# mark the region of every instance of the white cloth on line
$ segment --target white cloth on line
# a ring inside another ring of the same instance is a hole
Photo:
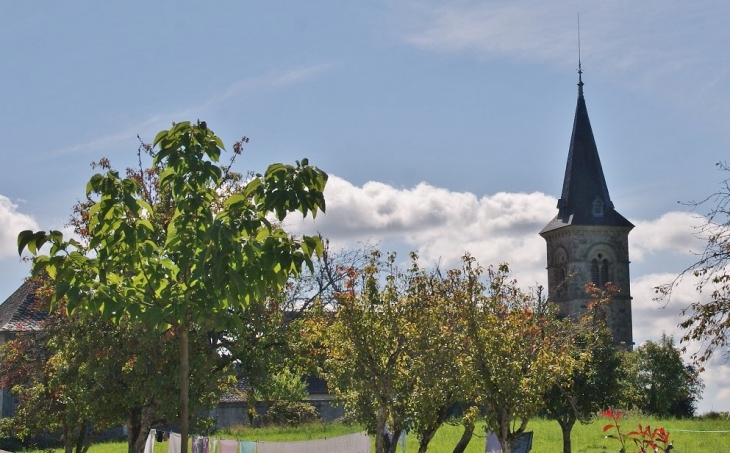
[[[177,433],[169,433],[168,453],[181,453],[181,434]]]
[[[257,447],[257,453],[370,453],[370,439],[368,435],[364,433],[355,433],[353,434],[331,438],[304,441],[288,442],[258,442]]]
[[[238,449],[239,443],[237,440],[221,439],[219,443],[220,447],[220,453],[238,453]]]
[[[144,453],[153,453],[154,443],[155,443],[156,431],[155,429],[151,429],[149,432],[146,440],[144,449]]]
[[[486,447],[485,449],[486,453],[501,453],[502,447],[500,442],[495,433],[491,432],[487,435],[486,443]]]

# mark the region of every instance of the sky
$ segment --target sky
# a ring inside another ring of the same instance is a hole
[[[368,241],[385,250],[418,251],[424,262],[453,267],[468,250],[485,266],[507,261],[518,281],[526,286],[546,283],[546,246],[537,233],[556,215],[576,105],[579,35],[585,99],[611,197],[617,210],[636,225],[630,236],[634,342],[658,341],[663,331],[680,339],[681,309],[700,297],[687,280],[667,305],[654,301],[654,286],[669,282],[693,261],[704,245],[694,234],[709,206],[693,211],[683,203],[700,200],[717,191],[726,175],[714,166],[730,152],[730,4],[719,0],[665,0],[589,2],[575,0],[461,1],[275,1],[265,2],[130,1],[126,2],[46,2],[30,8],[23,2],[0,1],[0,292],[0,300],[9,296],[29,273],[29,265],[17,256],[16,234],[23,229],[63,229],[75,202],[83,198],[91,162],[106,156],[119,170],[137,163],[138,137],[148,142],[174,122],[204,120],[229,146],[244,135],[250,138],[236,169],[262,172],[272,162],[292,163],[305,157],[331,175],[326,192],[327,213],[313,222],[290,221],[292,232],[321,232],[336,247],[354,247]],[[730,410],[730,366],[717,357],[702,376],[707,386],[698,411]]]

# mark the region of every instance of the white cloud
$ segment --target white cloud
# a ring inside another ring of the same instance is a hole
[[[0,195],[0,258],[4,258],[12,256],[17,256],[17,234],[24,230],[38,230],[39,228],[35,220],[30,216],[22,213],[17,210],[18,206],[5,196]]]
[[[635,228],[631,233],[630,248],[630,255],[633,260],[640,261],[648,259],[647,255],[666,251],[683,254],[688,254],[700,252],[704,246],[704,242],[696,237],[697,228],[706,222],[705,218],[695,213],[685,212],[669,212],[654,220],[634,220]]]
[[[443,265],[454,265],[465,252],[469,252],[484,265],[508,262],[519,279],[529,285],[544,280],[545,243],[536,233],[555,215],[556,199],[541,193],[500,193],[480,198],[469,192],[453,192],[423,183],[408,189],[397,188],[378,182],[368,182],[359,188],[336,176],[330,176],[326,191],[327,214],[319,217],[313,222],[305,222],[294,228],[308,235],[319,231],[336,245],[372,240],[397,240],[405,250],[416,250],[427,264],[439,262]]]
[[[499,193],[480,197],[470,192],[454,192],[422,183],[410,188],[397,188],[383,183],[371,181],[359,188],[336,176],[331,176],[326,189],[327,213],[314,221],[295,225],[296,230],[310,234],[321,231],[336,247],[360,241],[383,241],[400,244],[402,250],[417,250],[425,262],[452,266],[467,251],[485,265],[507,262],[524,284],[545,283],[545,243],[538,233],[556,213],[556,198],[540,193]],[[657,257],[676,256],[685,260],[702,248],[703,242],[694,236],[695,228],[703,223],[703,218],[693,213],[669,212],[654,220],[634,220],[636,227],[630,235],[630,253],[634,261],[649,261]],[[684,269],[678,264],[677,271]]]

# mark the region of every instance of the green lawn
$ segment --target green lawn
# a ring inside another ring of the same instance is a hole
[[[635,429],[638,423],[655,427],[662,426],[670,432],[670,439],[674,440],[675,453],[726,453],[730,452],[730,420],[658,420],[654,418],[636,416],[622,420],[622,430],[629,431]],[[316,425],[295,429],[278,428],[229,430],[217,433],[217,437],[267,441],[288,441],[332,437],[358,431],[358,427],[346,426],[336,425]],[[605,423],[604,419],[597,420],[588,425],[576,425],[573,431],[573,453],[618,452],[619,446],[617,441],[605,438],[602,429]],[[534,432],[532,451],[536,453],[562,453],[561,433],[558,424],[553,421],[535,419],[530,422],[527,429]],[[446,425],[439,431],[430,445],[429,452],[440,453],[450,453],[461,435],[461,428]],[[126,453],[126,443],[105,443],[91,446],[89,453]],[[467,450],[470,453],[484,453],[484,431],[478,429]],[[407,436],[407,451],[415,453],[419,447],[415,436]],[[166,453],[167,448],[166,442],[155,446],[155,453]]]

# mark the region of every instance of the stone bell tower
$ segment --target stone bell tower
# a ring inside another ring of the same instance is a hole
[[[562,315],[576,318],[585,310],[589,299],[585,292],[585,285],[591,282],[602,288],[607,282],[615,284],[621,291],[612,298],[608,308],[607,321],[616,344],[630,349],[633,344],[629,263],[628,236],[634,225],[616,211],[610,198],[589,119],[583,92],[582,72],[579,68],[578,98],[562,191],[557,207],[559,212],[539,233],[547,242],[548,289],[551,300],[559,306]]]

